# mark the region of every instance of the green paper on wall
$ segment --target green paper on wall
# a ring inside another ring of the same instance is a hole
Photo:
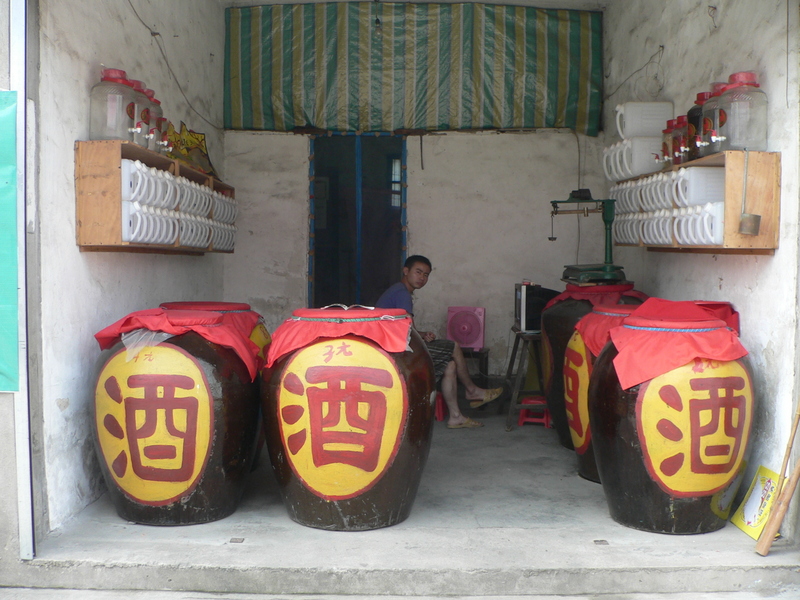
[[[17,93],[12,91],[0,91],[0,98],[0,391],[19,391],[18,331],[18,261],[17,238],[17,185],[16,124]]]

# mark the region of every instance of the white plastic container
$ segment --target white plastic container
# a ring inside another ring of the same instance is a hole
[[[660,135],[666,121],[673,117],[673,104],[669,102],[626,102],[616,106],[616,124],[619,135],[624,139],[636,137],[651,137]]]
[[[719,98],[721,150],[740,150],[765,151],[767,147],[767,95],[760,89],[756,74],[750,71],[731,74],[729,81],[729,85]],[[723,121],[723,113],[726,117]]]
[[[101,77],[101,81],[93,86],[90,95],[90,128],[89,137],[93,140],[105,140],[114,139],[132,141],[132,134],[130,130],[133,121],[134,99],[134,91],[132,85],[127,79],[126,71],[116,69],[103,69]]]
[[[677,193],[677,205],[685,207],[705,204],[711,202],[724,202],[725,180],[725,167],[691,167],[679,169],[676,174],[675,188]]]
[[[624,178],[634,177],[645,174],[654,172],[662,168],[659,160],[662,138],[658,137],[636,137],[625,139],[619,151],[620,171]]]

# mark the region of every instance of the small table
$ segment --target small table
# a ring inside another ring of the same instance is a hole
[[[483,348],[477,349],[462,347],[462,352],[466,360],[467,359],[477,359],[479,371],[475,381],[478,386],[485,389],[488,388],[489,353],[489,348]]]
[[[521,341],[522,346],[513,383],[506,423],[506,431],[512,430],[516,415],[520,409],[535,410],[535,406],[520,403],[520,396],[524,397],[533,395],[544,396],[544,387],[541,363],[541,331],[521,331],[516,327],[512,327],[515,338],[506,373],[506,379],[511,386],[511,380]],[[537,364],[537,372],[539,389],[522,389],[522,383],[526,375],[525,366],[526,358],[529,354],[529,349],[533,350],[533,357]]]

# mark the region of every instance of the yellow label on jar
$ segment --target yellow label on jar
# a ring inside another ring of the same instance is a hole
[[[740,361],[719,362],[696,358],[693,362],[664,374],[642,385],[637,396],[636,413],[638,434],[648,472],[661,488],[672,495],[686,497],[710,495],[728,485],[738,472],[746,451],[753,417],[753,395],[751,379],[748,371]]]
[[[142,504],[159,506],[173,502],[193,489],[205,467],[210,450],[213,427],[213,402],[205,375],[196,360],[182,349],[168,344],[143,347],[130,361],[125,349],[118,352],[102,368],[95,391],[95,425],[103,458],[115,482],[126,495]]]
[[[588,389],[592,366],[588,351],[580,333],[576,330],[571,337],[566,348],[563,369],[565,409],[571,436],[575,450],[579,454],[585,453],[591,440],[591,433],[589,427],[588,400]]]
[[[286,363],[277,394],[277,409],[282,441],[292,469],[310,491],[325,499],[337,500],[355,497],[371,488],[382,476],[391,464],[398,449],[406,423],[408,403],[406,386],[390,356],[377,347],[356,339],[346,338],[323,340],[298,351]]]

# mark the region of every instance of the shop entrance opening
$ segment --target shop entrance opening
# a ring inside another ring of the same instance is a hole
[[[313,235],[311,239],[309,300],[312,307],[321,307],[336,303],[374,305],[381,293],[399,279],[403,258],[405,213],[403,188],[404,142],[398,135],[339,135],[312,138],[311,147],[313,182]]]

